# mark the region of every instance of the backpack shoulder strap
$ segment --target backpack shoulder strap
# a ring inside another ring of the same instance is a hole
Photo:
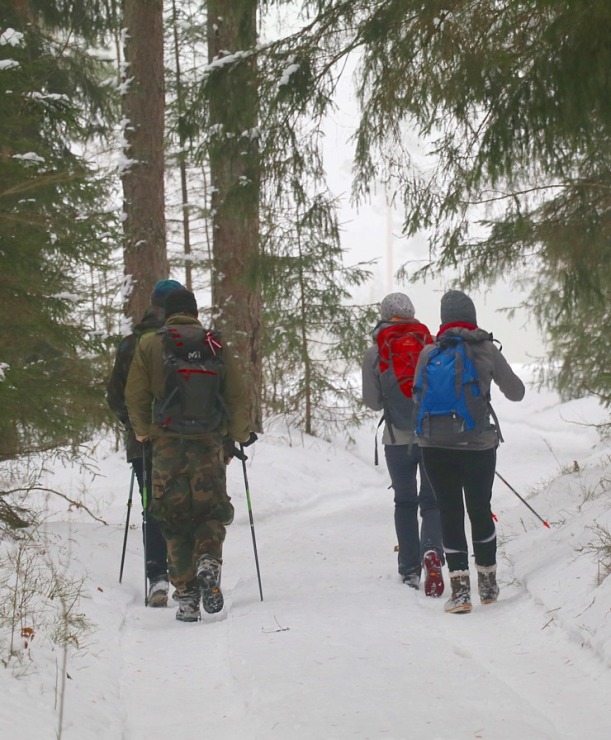
[[[492,405],[489,393],[486,399],[488,409],[496,427],[497,432],[500,444],[501,443],[505,442],[501,429],[498,417]],[[488,333],[487,335],[473,341],[472,343],[481,343],[487,341],[498,345],[499,351],[502,351],[502,345],[500,341],[494,338],[492,333]]]

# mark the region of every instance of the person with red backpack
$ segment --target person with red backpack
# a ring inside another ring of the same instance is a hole
[[[382,439],[386,461],[394,493],[394,518],[398,544],[398,571],[404,583],[418,591],[423,568],[425,572],[424,590],[427,596],[440,597],[444,590],[442,567],[444,560],[440,515],[433,490],[422,465],[420,449],[414,435],[414,404],[412,398],[412,387],[417,360],[422,349],[433,342],[429,329],[415,318],[415,309],[409,297],[402,293],[390,293],[381,302],[380,319],[373,332],[374,344],[365,353],[362,365],[362,394],[364,404],[371,409],[383,411],[384,430]]]

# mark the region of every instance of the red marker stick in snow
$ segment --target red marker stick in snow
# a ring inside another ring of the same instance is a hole
[[[545,527],[550,528],[549,523],[539,515],[517,491],[511,486],[506,479],[495,470],[495,475],[501,479],[505,484],[529,509],[543,524]]]

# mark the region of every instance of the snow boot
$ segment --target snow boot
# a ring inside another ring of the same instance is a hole
[[[476,564],[476,568],[478,577],[478,588],[481,604],[489,604],[497,601],[499,593],[499,587],[496,580],[497,565],[485,566]]]
[[[424,587],[425,595],[436,598],[441,596],[444,591],[444,584],[442,572],[442,563],[438,553],[434,550],[429,550],[424,554],[423,561],[423,565],[425,572],[425,583]]]
[[[416,590],[419,590],[420,576],[420,571],[401,575],[403,583],[407,585],[407,586]]]
[[[148,606],[153,607],[166,607],[168,603],[169,584],[167,576],[156,579],[151,579],[147,600]]]
[[[197,622],[200,618],[200,610],[199,606],[200,596],[199,589],[196,588],[182,593],[176,592],[172,596],[179,604],[176,614],[176,620],[184,622]]]
[[[468,569],[459,571],[450,572],[450,583],[452,590],[452,595],[446,602],[443,609],[448,613],[469,613],[472,609],[470,590],[470,578]]]
[[[221,562],[209,555],[203,555],[198,559],[197,566],[197,578],[201,591],[202,602],[204,610],[208,613],[213,614],[221,611],[224,605],[224,599],[220,588],[221,572]]]

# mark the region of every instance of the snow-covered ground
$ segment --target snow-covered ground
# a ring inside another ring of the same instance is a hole
[[[105,524],[49,494],[44,557],[76,584],[83,577],[83,597],[74,609],[64,595],[65,612],[81,614],[92,624],[88,634],[74,624],[68,651],[52,647],[39,625],[32,636],[26,627],[45,621],[25,605],[18,620],[6,621],[16,573],[24,571],[24,562],[6,566],[10,543],[4,542],[3,626],[0,630],[0,655],[6,668],[0,672],[0,737],[21,740],[65,739],[152,740],[159,738],[234,740],[378,740],[457,740],[477,738],[492,740],[607,740],[611,735],[611,580],[604,554],[589,546],[604,543],[611,526],[611,469],[609,444],[601,443],[592,425],[606,416],[592,399],[561,404],[553,393],[530,390],[523,404],[512,404],[493,398],[506,441],[499,451],[498,470],[551,526],[548,530],[500,479],[495,485],[494,510],[498,520],[500,601],[465,615],[445,615],[442,602],[403,586],[396,573],[392,494],[386,469],[373,467],[373,435],[377,419],[368,419],[349,444],[340,436],[331,444],[276,425],[251,449],[247,465],[264,597],[260,601],[241,464],[234,460],[227,473],[237,515],[226,540],[223,584],[227,605],[221,614],[193,625],[175,622],[175,609],[146,609],[143,602],[143,566],[140,533],[135,524],[129,534],[123,584],[118,579],[130,474],[122,452],[112,452],[106,440],[94,452],[99,474],[94,478],[74,468],[58,466],[47,475],[46,485],[84,502]],[[132,521],[138,523],[139,510],[134,507]]]

